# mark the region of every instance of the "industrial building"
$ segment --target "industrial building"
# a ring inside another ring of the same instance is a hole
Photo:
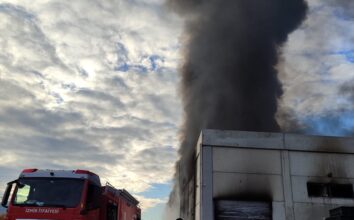
[[[353,190],[354,176],[354,138],[313,136],[294,134],[212,130],[203,130],[199,138],[195,158],[195,176],[185,185],[181,202],[181,217],[185,220],[257,219],[290,220],[322,220],[329,216],[329,210],[342,206],[354,206]]]

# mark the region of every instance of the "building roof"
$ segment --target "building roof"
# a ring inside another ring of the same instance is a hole
[[[339,137],[321,136],[307,135],[288,133],[257,132],[226,130],[220,130],[206,129],[201,132],[199,139],[198,145],[205,146],[235,147],[240,148],[257,148],[283,150],[304,151],[322,152],[341,153],[354,153],[354,137]]]

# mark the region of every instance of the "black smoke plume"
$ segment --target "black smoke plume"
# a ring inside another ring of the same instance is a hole
[[[306,15],[307,5],[303,0],[168,0],[168,4],[171,8],[185,19],[184,48],[184,62],[181,68],[182,83],[180,89],[184,105],[185,116],[180,151],[181,158],[178,164],[179,181],[182,185],[194,171],[193,164],[193,157],[199,133],[203,128],[255,131],[279,131],[280,128],[274,117],[277,110],[277,99],[282,95],[282,90],[275,67],[278,61],[279,48],[287,39],[288,34],[297,28]]]

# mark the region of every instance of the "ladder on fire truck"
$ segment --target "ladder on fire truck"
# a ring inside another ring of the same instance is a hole
[[[116,189],[113,185],[108,182],[106,182],[105,189],[105,193],[109,193],[113,195],[115,197],[121,197],[125,199],[126,201],[130,203],[134,206],[138,206],[139,202],[139,201],[134,198],[129,192],[124,189]]]

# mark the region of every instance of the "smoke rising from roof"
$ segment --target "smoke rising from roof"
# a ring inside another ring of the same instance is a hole
[[[205,128],[256,131],[279,131],[280,128],[274,117],[277,110],[277,99],[282,95],[282,90],[275,67],[278,62],[279,47],[287,40],[288,34],[297,28],[306,15],[307,5],[303,0],[269,0],[265,1],[249,0],[168,0],[168,5],[185,19],[184,52],[184,62],[181,68],[182,83],[180,89],[184,105],[185,114],[180,151],[181,158],[178,164],[181,184],[190,176],[193,171],[192,160],[194,149],[200,130]]]

